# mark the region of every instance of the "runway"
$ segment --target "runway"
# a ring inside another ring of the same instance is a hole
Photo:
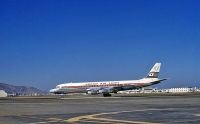
[[[98,96],[78,96],[56,97],[42,97],[12,98],[0,99],[0,124],[65,124],[69,123],[76,124],[133,124],[156,124],[187,123],[200,124],[200,98],[199,94],[194,96],[158,96],[144,97],[146,96],[138,97],[125,97],[121,96],[109,97],[106,98]]]

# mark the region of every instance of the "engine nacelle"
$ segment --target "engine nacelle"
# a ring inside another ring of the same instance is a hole
[[[106,94],[107,93],[111,93],[113,91],[109,89],[102,89],[98,91],[100,92],[98,93]]]
[[[89,90],[88,89],[87,94],[93,95],[95,95],[99,94],[98,91]]]

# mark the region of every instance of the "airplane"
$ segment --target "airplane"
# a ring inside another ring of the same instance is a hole
[[[131,80],[113,81],[106,81],[92,82],[88,82],[70,83],[66,83],[57,85],[56,88],[50,90],[50,93],[56,94],[60,94],[77,93],[84,93],[93,95],[102,94],[103,94],[104,97],[111,96],[111,93],[116,93],[119,91],[129,90],[138,89],[149,86],[157,84],[163,81],[168,79],[159,79],[158,76],[160,71],[161,63],[155,63],[155,64],[150,71],[147,76],[141,79],[137,80]]]

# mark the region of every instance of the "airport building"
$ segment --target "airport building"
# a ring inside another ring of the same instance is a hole
[[[192,92],[196,92],[196,88],[171,88],[167,90],[169,93],[185,93]]]
[[[7,93],[3,90],[0,90],[0,97],[7,97]]]
[[[121,91],[118,93],[128,93],[126,94],[133,93],[185,93],[196,92],[200,92],[200,89],[196,87],[186,87],[184,88],[177,88],[163,89],[150,88],[146,88],[131,90],[125,91]]]
[[[153,88],[144,88],[140,89],[130,90],[125,91],[121,91],[118,93],[128,93],[126,94],[135,93],[158,93],[162,92],[162,90]]]

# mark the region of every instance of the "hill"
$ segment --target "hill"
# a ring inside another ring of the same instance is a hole
[[[16,86],[4,83],[0,83],[0,90],[4,90],[5,92],[9,94],[24,95],[33,95],[37,94],[40,95],[44,95],[48,93],[46,92],[33,87],[23,86]]]

